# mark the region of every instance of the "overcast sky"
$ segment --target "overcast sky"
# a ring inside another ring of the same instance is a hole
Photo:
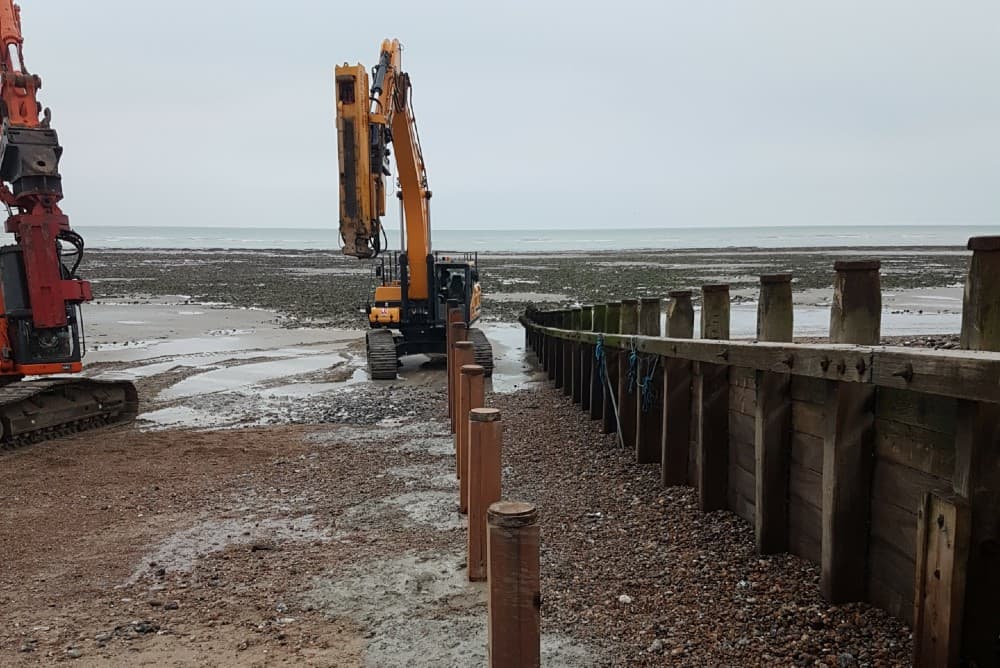
[[[65,207],[75,225],[317,227],[335,233],[338,216],[332,67],[346,61],[374,64],[383,36],[401,38],[433,192],[433,221],[438,228],[667,227],[779,224],[996,223],[1000,219],[1000,4],[994,0],[704,1],[503,2],[242,0],[21,0],[27,66],[43,78],[42,102],[53,108],[53,124],[62,139]]]

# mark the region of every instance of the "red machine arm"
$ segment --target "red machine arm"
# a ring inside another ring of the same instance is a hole
[[[56,132],[49,126],[51,115],[48,109],[43,110],[37,99],[37,92],[41,87],[41,78],[28,72],[24,62],[20,15],[20,8],[10,0],[0,0],[0,39],[4,43],[0,58],[0,116],[3,120],[0,141],[0,198],[7,206],[10,214],[4,229],[13,234],[22,254],[23,269],[33,325],[38,329],[61,328],[67,325],[67,306],[92,299],[89,283],[76,279],[75,270],[83,250],[83,239],[71,230],[68,219],[57,206],[63,195],[58,165],[62,152]],[[67,267],[60,256],[60,241],[74,248],[76,259]]]

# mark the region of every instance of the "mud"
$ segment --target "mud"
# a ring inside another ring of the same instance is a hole
[[[830,250],[799,248],[688,249],[665,251],[623,251],[528,254],[479,254],[484,291],[484,316],[487,320],[513,322],[530,302],[543,307],[648,296],[661,296],[674,289],[697,288],[704,283],[731,282],[734,291],[755,289],[758,275],[790,270],[796,277],[795,290],[832,290],[832,258],[882,258],[883,284],[887,291],[962,285],[968,262],[969,252],[955,247],[863,248]],[[189,296],[191,311],[202,310],[201,303],[222,303],[249,308],[262,308],[282,314],[282,326],[293,327],[309,324],[350,328],[365,326],[360,309],[370,298],[374,284],[367,262],[324,251],[218,251],[90,250],[84,272],[95,281],[94,291],[106,302],[124,302],[136,294]],[[147,320],[135,314],[123,315],[122,320]],[[177,262],[178,254],[198,262]]]

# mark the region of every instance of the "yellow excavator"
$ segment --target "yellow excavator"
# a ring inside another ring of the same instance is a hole
[[[398,40],[384,40],[377,63],[370,74],[363,65],[337,65],[335,73],[340,191],[340,232],[344,255],[374,259],[373,272],[380,283],[366,309],[371,330],[366,335],[368,368],[371,379],[395,379],[400,356],[416,354],[445,354],[448,302],[461,306],[467,327],[480,319],[481,293],[477,253],[434,252],[431,242],[430,205],[431,195],[413,109],[410,76],[401,69],[401,46]],[[391,176],[390,161],[393,156],[397,171],[402,236],[400,250],[384,252],[389,244],[381,220],[386,212],[386,178]],[[492,375],[493,361],[491,345],[482,331],[471,327],[468,338],[474,345],[476,362]]]

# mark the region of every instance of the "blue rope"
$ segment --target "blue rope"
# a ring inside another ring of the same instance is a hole
[[[598,368],[599,376],[603,381],[606,377],[606,355],[604,349],[604,339],[603,335],[599,334],[597,340],[595,348],[595,358],[598,362]]]
[[[657,391],[653,381],[659,357],[653,357],[653,362],[649,366],[648,370],[641,383],[641,409],[643,413],[648,413],[651,409],[657,397]]]
[[[639,356],[637,350],[633,347],[629,355],[628,364],[627,384],[626,386],[628,394],[633,394],[635,389],[638,373]]]

